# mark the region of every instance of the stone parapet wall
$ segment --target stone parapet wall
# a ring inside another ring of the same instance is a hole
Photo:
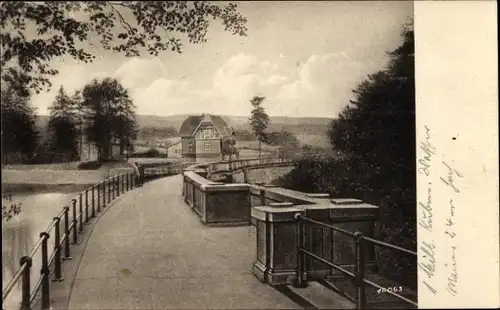
[[[210,163],[201,165],[196,164],[186,168],[183,174],[183,195],[186,202],[200,218],[201,222],[207,225],[255,225],[257,232],[257,258],[252,269],[256,277],[272,285],[291,284],[296,279],[297,259],[297,228],[298,222],[295,216],[300,214],[315,221],[330,225],[352,232],[357,231],[373,238],[375,223],[378,219],[378,207],[353,199],[331,199],[328,195],[305,193],[265,184],[232,183],[228,184],[212,181],[206,178],[217,171],[241,168],[242,164],[254,163],[258,165],[262,163],[253,159],[246,162],[232,163],[228,162]],[[355,259],[353,238],[333,230],[322,227],[307,226],[305,233],[305,245],[310,252],[326,260],[331,261],[345,270],[353,271]],[[326,277],[340,275],[337,271],[317,261],[310,260],[307,264],[307,279],[321,279]],[[376,271],[374,246],[366,248],[367,272]]]

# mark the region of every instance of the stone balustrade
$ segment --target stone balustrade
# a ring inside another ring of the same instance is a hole
[[[231,161],[225,161],[213,163],[208,164],[207,170],[207,176],[209,177],[213,174],[217,173],[244,170],[242,169],[249,168],[253,168],[261,166],[271,165],[282,165],[284,164],[289,165],[293,163],[292,159],[284,158],[257,158],[255,159],[242,159]]]
[[[250,198],[247,184],[225,184],[208,180],[194,170],[190,171],[185,171],[183,175],[183,190],[184,198],[186,202],[200,218],[203,223],[209,225],[246,225],[250,224]]]
[[[297,226],[296,213],[319,222],[332,225],[351,232],[360,231],[366,236],[373,236],[375,223],[378,218],[379,208],[355,199],[332,199],[326,194],[309,194],[264,184],[249,184],[245,183],[227,184],[207,180],[209,174],[229,168],[238,169],[252,165],[261,165],[287,162],[282,159],[249,159],[231,162],[222,162],[202,165],[193,165],[184,170],[183,179],[183,194],[186,202],[200,218],[201,222],[207,225],[255,225],[257,235],[257,258],[253,267],[254,274],[261,280],[272,285],[291,284],[296,279],[297,257]],[[306,247],[314,254],[334,263],[346,270],[354,271],[354,240],[335,231],[322,227],[312,227],[308,225],[305,234]],[[308,259],[306,266],[307,278],[312,280],[339,275],[337,271],[319,262]],[[365,249],[368,271],[376,272],[375,259],[375,252],[373,247]]]

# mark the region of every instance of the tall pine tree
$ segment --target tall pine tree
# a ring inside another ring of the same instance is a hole
[[[50,119],[48,125],[50,148],[60,160],[66,161],[77,159],[78,149],[78,143],[79,135],[77,126],[75,122],[74,102],[66,93],[63,87],[61,86],[52,105],[49,107],[50,115]]]
[[[254,133],[257,138],[259,142],[259,158],[261,155],[262,142],[266,142],[267,137],[266,134],[266,130],[268,126],[269,122],[269,117],[262,106],[262,104],[266,97],[260,96],[256,96],[252,98],[251,103],[254,109],[251,111],[250,124]]]

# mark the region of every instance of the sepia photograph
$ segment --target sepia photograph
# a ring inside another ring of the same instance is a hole
[[[414,1],[84,1],[43,1],[35,2],[0,2],[1,28],[2,284],[4,309],[418,309],[418,289],[428,284],[420,282],[417,274],[434,275],[433,245],[417,242],[417,230],[430,230],[433,224],[430,188],[428,200],[417,199],[416,176],[429,170],[436,148],[429,139],[416,142]],[[424,156],[417,163],[417,148]],[[417,262],[418,254],[427,258]]]

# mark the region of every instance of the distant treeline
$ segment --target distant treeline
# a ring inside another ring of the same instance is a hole
[[[276,124],[270,123],[267,129],[268,132],[277,132],[286,131],[290,133],[295,135],[308,134],[326,134],[330,128],[330,124],[325,125],[321,124],[294,124],[290,125],[286,124],[279,124],[281,123]],[[252,131],[250,125],[243,125],[235,128],[236,133],[241,132],[247,132],[251,133]]]
[[[140,127],[138,134],[138,138],[141,140],[147,140],[153,138],[169,138],[178,136],[178,131],[172,126],[145,126],[141,128]]]

